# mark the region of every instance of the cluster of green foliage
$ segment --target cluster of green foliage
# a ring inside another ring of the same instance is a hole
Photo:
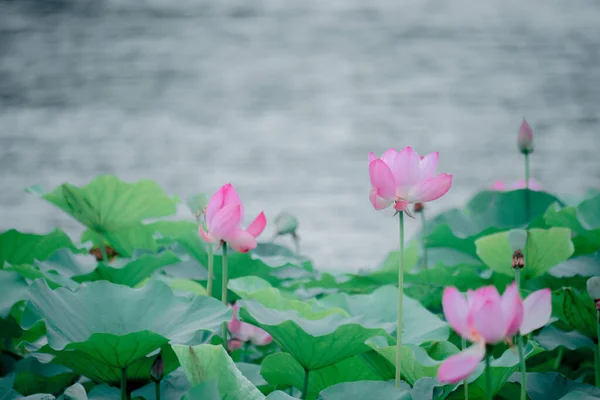
[[[526,260],[522,284],[524,294],[547,286],[553,290],[553,317],[547,326],[531,334],[527,340],[528,396],[533,400],[576,400],[600,398],[600,389],[594,387],[594,351],[597,340],[595,304],[585,291],[586,280],[600,271],[600,194],[571,205],[548,193],[523,190],[504,192],[481,191],[462,209],[452,209],[430,220],[426,231],[408,245],[404,255],[405,298],[403,304],[402,387],[398,390],[391,381],[394,377],[396,310],[399,253],[393,250],[375,270],[353,274],[334,274],[315,271],[310,260],[283,246],[265,242],[249,253],[229,254],[229,300],[240,305],[240,318],[267,331],[274,339],[268,346],[248,344],[228,353],[220,336],[220,325],[232,318],[232,310],[221,303],[221,254],[214,254],[215,279],[212,297],[206,295],[208,250],[197,234],[197,214],[201,197],[189,199],[189,220],[174,220],[178,199],[167,196],[152,180],[127,184],[112,176],[100,176],[82,188],[65,183],[48,194],[35,187],[28,190],[64,211],[87,228],[77,242],[58,229],[43,236],[10,230],[0,233],[0,399],[123,399],[120,387],[126,387],[126,397],[133,399],[178,399],[282,400],[296,398],[305,388],[307,399],[339,400],[382,399],[462,399],[461,384],[445,385],[434,379],[442,360],[460,351],[461,340],[443,319],[440,300],[444,286],[455,286],[462,291],[493,284],[503,291],[513,277],[511,262],[514,249],[522,249]],[[515,348],[496,346],[491,368],[493,390],[497,399],[517,399],[520,388],[519,359]],[[469,399],[486,399],[483,365],[469,379]],[[161,376],[151,372],[160,356]],[[423,264],[424,247],[428,254],[428,265]]]

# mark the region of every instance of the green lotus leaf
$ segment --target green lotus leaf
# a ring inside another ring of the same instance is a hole
[[[132,257],[136,250],[144,250],[152,252],[156,252],[159,247],[158,243],[154,236],[154,232],[151,226],[140,223],[114,231],[108,231],[103,233],[102,237],[105,243],[109,245],[121,257]],[[80,239],[83,244],[88,241],[92,243],[93,248],[98,248],[100,243],[100,237],[98,233],[88,229],[84,231]]]
[[[205,381],[195,386],[188,391],[181,399],[184,400],[195,400],[199,399],[206,400],[223,400],[223,398],[219,392],[218,381]]]
[[[187,205],[193,215],[198,216],[203,215],[207,206],[209,202],[209,197],[205,194],[197,194],[192,196],[188,197],[187,201]]]
[[[5,400],[55,400],[54,396],[50,394],[36,394],[29,396],[24,396],[20,394],[20,393],[13,389],[13,385],[15,380],[15,374],[10,374],[0,378],[0,399]]]
[[[16,375],[13,386],[15,390],[25,396],[40,393],[49,393],[56,394],[62,392],[65,388],[73,383],[77,379],[77,375],[67,368],[59,365],[49,364],[43,364],[33,357],[28,357],[17,362],[15,370]]]
[[[52,289],[59,287],[65,287],[71,290],[75,290],[80,284],[64,276],[53,271],[48,272],[44,272],[34,265],[24,264],[26,265],[16,265],[4,268],[5,271],[12,271],[17,273],[28,282],[38,279],[44,279]]]
[[[31,285],[28,303],[21,319],[21,327],[28,329],[40,320],[44,320],[47,329],[48,343],[41,351],[53,354],[56,362],[66,365],[75,371],[96,380],[109,383],[119,382],[121,370],[126,368],[128,376],[138,378],[148,377],[149,368],[153,360],[145,356],[169,343],[190,343],[198,331],[216,331],[222,322],[230,320],[232,312],[215,299],[206,297],[187,298],[175,296],[169,287],[161,282],[153,281],[138,290],[104,281],[91,282],[74,292],[61,288],[52,291],[44,281],[38,280]]]
[[[377,381],[362,381],[360,382],[351,382],[341,383],[331,387],[321,392],[319,400],[371,400],[375,399],[396,400],[412,400],[410,389],[404,388],[396,388],[393,383]]]
[[[178,368],[164,377],[160,382],[161,400],[179,400],[191,389],[190,384],[184,373],[183,368]],[[149,400],[155,400],[155,383],[152,382],[145,386],[132,392],[131,397],[133,398],[140,397]]]
[[[361,358],[355,356],[346,359],[338,363],[321,369],[315,370],[309,372],[308,392],[308,399],[316,399],[318,395],[322,390],[339,383],[369,380],[380,380],[379,376],[369,368]],[[266,357],[263,362],[260,371],[261,375],[272,385],[285,386],[293,386],[302,391],[305,374],[302,366],[295,360],[293,356],[287,353],[276,353]]]
[[[566,332],[559,329],[552,325],[547,325],[535,337],[535,341],[539,343],[544,348],[549,351],[553,350],[559,347],[563,347],[570,350],[575,350],[579,348],[587,348],[591,350],[595,350],[595,345],[591,339],[577,331]]]
[[[99,263],[96,269],[91,273],[74,277],[74,280],[78,282],[84,282],[104,280],[117,284],[133,287],[139,284],[158,270],[168,265],[175,264],[181,260],[171,251],[166,251],[158,254],[143,254],[133,260],[120,258],[116,260],[111,264]]]
[[[577,391],[571,392],[562,397],[560,400],[597,400],[599,396],[593,396],[581,391],[575,390]]]
[[[160,280],[169,285],[176,295],[184,296],[191,294],[197,296],[206,296],[207,294],[206,288],[194,280],[181,278],[174,278],[164,275],[154,275],[153,279]]]
[[[593,301],[586,292],[566,287],[568,288],[562,288],[553,292],[552,301],[552,308],[553,314],[557,317],[569,327],[578,331],[592,339],[597,339],[596,320],[596,312]]]
[[[291,396],[288,394],[282,391],[275,391],[271,393],[266,397],[266,400],[295,400],[296,398]]]
[[[336,307],[346,310],[350,316],[361,316],[367,326],[378,326],[384,328],[389,333],[395,332],[397,325],[397,309],[389,305],[397,303],[398,289],[394,286],[384,286],[369,294],[350,295],[343,293],[334,294],[321,298],[318,302],[330,308]],[[403,343],[418,345],[428,340],[443,340],[448,339],[449,329],[447,324],[425,308],[417,301],[407,296],[403,296]]]
[[[15,304],[26,299],[27,299],[29,286],[23,277],[18,272],[10,270],[0,270],[0,288],[2,288],[3,293],[0,297],[0,318],[5,319],[9,316],[12,308]]]
[[[64,248],[74,251],[79,251],[68,236],[62,231],[58,229],[48,234],[43,235],[24,233],[12,229],[0,234],[0,269],[6,263],[13,265],[22,264],[33,264],[35,260],[45,260],[54,253],[57,249]]]
[[[71,386],[67,388],[64,392],[57,400],[89,400],[85,388],[80,383],[76,383]]]
[[[83,187],[79,187],[66,183],[59,186],[53,191],[42,195],[44,199],[53,204],[96,233],[114,232],[137,224],[147,219],[168,216],[176,213],[176,199],[168,197],[155,182],[148,180],[141,180],[132,184],[124,182],[112,175],[100,175]]]
[[[575,252],[571,239],[571,230],[564,228],[552,228],[547,230],[533,229],[527,231],[527,241],[523,249],[526,264],[521,273],[523,279],[531,279],[542,275],[556,265],[568,259]],[[514,250],[509,241],[510,230],[479,238],[476,242],[478,256],[494,271],[508,275],[513,276],[515,272],[512,268],[512,258]]]
[[[507,349],[500,358],[491,361],[491,372],[492,394],[497,394],[508,381],[512,374],[518,370],[519,366],[519,358],[516,349]],[[484,363],[482,362],[474,373],[468,378],[469,388],[469,399],[478,400],[487,400],[486,383],[486,377],[484,373]],[[526,360],[544,351],[537,343],[530,341],[526,345],[524,351]],[[451,394],[448,398],[454,400],[462,399],[462,390],[457,390]]]
[[[402,378],[411,386],[420,379],[426,377],[436,377],[439,367],[444,359],[459,352],[459,349],[451,343],[446,341],[431,341],[419,346],[408,344],[403,344],[401,349],[402,371]],[[368,341],[369,345],[377,354],[369,353],[362,356],[372,366],[377,365],[377,369],[380,375],[383,379],[392,378],[395,373],[396,345],[390,346],[379,338]],[[382,363],[378,358],[383,358],[386,362]]]
[[[572,381],[557,373],[552,372],[546,373],[527,373],[527,394],[531,400],[557,400],[562,399],[571,392],[578,392],[587,395],[594,399],[600,398],[600,389],[588,384]],[[520,376],[518,373],[513,380],[520,382]],[[580,398],[585,400],[585,397],[573,397],[573,399]]]
[[[261,365],[243,362],[237,362],[235,364],[239,371],[256,387],[263,393],[266,394],[274,390],[274,386],[269,384],[261,374]]]
[[[91,273],[97,266],[96,258],[90,254],[75,254],[66,249],[59,249],[45,260],[34,263],[39,270],[45,273],[55,273],[70,279],[74,276],[85,275]]]
[[[439,215],[429,222],[429,229],[426,238],[428,247],[450,247],[472,255],[476,255],[475,241],[480,237],[489,235],[502,230],[525,227],[533,220],[543,215],[549,206],[559,200],[546,192],[521,190],[503,192],[495,191],[483,191],[474,196],[462,210],[453,209]]]
[[[205,344],[196,346],[173,345],[173,348],[188,379],[193,386],[209,381],[217,381],[219,392],[222,398],[233,400],[264,400],[265,396],[246,378],[242,374],[236,367],[234,363],[222,346],[217,346]]]

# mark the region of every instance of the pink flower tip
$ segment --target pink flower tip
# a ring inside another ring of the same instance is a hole
[[[528,122],[524,118],[519,129],[518,138],[518,145],[519,151],[524,154],[528,154],[533,152],[533,131]]]

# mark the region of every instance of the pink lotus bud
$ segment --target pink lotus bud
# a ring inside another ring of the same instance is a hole
[[[420,202],[414,204],[414,211],[415,213],[422,212],[424,208],[424,204]]]
[[[521,153],[528,154],[533,152],[533,133],[532,129],[528,123],[524,118],[519,130],[518,139],[518,147]]]
[[[163,378],[164,374],[164,361],[162,357],[162,354],[159,354],[155,360],[151,367],[150,374],[152,380],[156,382],[160,381]]]
[[[596,276],[589,279],[588,278],[587,285],[587,291],[591,298],[595,301],[595,305],[597,310],[600,310],[600,276]]]

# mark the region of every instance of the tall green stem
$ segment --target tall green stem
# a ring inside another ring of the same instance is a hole
[[[464,399],[467,400],[468,400],[469,396],[469,389],[467,379],[466,377],[463,381],[464,395]],[[462,350],[465,350],[467,346],[466,339],[462,338]]]
[[[557,356],[554,363],[553,368],[553,369],[558,370],[559,366],[560,367],[564,353],[564,347],[559,347]]]
[[[207,296],[210,297],[212,296],[212,292],[214,275],[214,251],[211,243],[208,246],[208,268],[207,289]]]
[[[161,396],[160,383],[160,381],[156,381],[155,384],[155,400],[160,400]]]
[[[595,382],[597,387],[600,387],[600,310],[597,310],[597,346],[595,354]]]
[[[228,306],[227,295],[228,277],[227,254],[227,243],[223,243],[222,249],[223,253],[222,258],[222,303],[226,306]],[[227,349],[227,322],[222,322],[222,330],[223,346]]]
[[[301,399],[307,399],[308,397],[308,393],[309,375],[309,370],[305,370],[305,373],[303,386],[302,395]]]
[[[490,351],[486,349],[485,362],[485,367],[486,365],[485,372],[486,387],[487,399],[489,400],[493,400],[492,388],[491,367],[491,356]]]
[[[396,356],[396,366],[395,381],[396,387],[400,388],[401,366],[401,356],[402,334],[403,291],[403,265],[404,243],[404,220],[403,218],[404,214],[401,210],[399,214],[399,225],[400,247],[400,251],[398,275],[398,310],[397,333]]]
[[[121,373],[121,386],[120,384],[121,390],[121,400],[128,400],[127,391],[127,379],[126,368],[122,368]]]
[[[529,154],[527,153],[524,155],[525,159],[525,185],[526,189],[529,189],[530,171]]]
[[[102,261],[105,263],[107,263],[109,262],[108,258],[107,253],[104,242],[104,236],[100,233],[98,233],[99,241],[99,246],[101,253],[102,257]]]
[[[425,214],[425,210],[424,209],[419,213],[421,214],[422,226],[422,233],[421,238],[423,253],[423,264],[425,269],[428,269],[428,250],[426,244],[426,239],[425,239],[427,232],[426,233],[427,227],[427,226]]]
[[[516,337],[517,337],[518,351],[520,361],[521,379],[521,385],[520,400],[527,400],[527,383],[526,362],[524,352],[523,339],[519,332],[517,332]],[[521,268],[519,267],[514,268],[516,285],[519,295],[521,294]]]

